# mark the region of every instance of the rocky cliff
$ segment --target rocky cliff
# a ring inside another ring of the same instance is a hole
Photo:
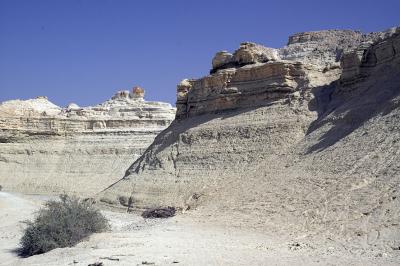
[[[367,34],[345,30],[333,30],[295,34],[289,38],[288,45],[277,50],[252,43],[243,43],[233,54],[226,51],[218,52],[212,62],[211,74],[203,78],[182,80],[177,89],[177,109],[176,120],[160,134],[142,156],[131,165],[124,178],[105,191],[101,198],[117,202],[120,196],[132,197],[135,206],[142,207],[165,205],[180,207],[185,210],[196,208],[198,212],[215,213],[208,219],[231,216],[223,221],[232,224],[250,223],[269,231],[297,237],[316,236],[342,243],[358,243],[365,248],[382,247],[390,249],[398,249],[400,236],[400,163],[399,129],[400,117],[400,28],[393,28],[386,31]]]
[[[130,161],[135,160],[152,142],[156,135],[168,126],[175,117],[175,109],[170,104],[158,102],[149,102],[144,100],[144,90],[136,87],[131,91],[120,91],[109,100],[93,107],[80,107],[75,104],[71,104],[64,108],[54,105],[45,97],[27,100],[14,100],[0,103],[0,184],[6,189],[17,191],[41,193],[57,193],[65,191],[86,195],[90,195],[102,189],[107,185],[119,179],[129,165]]]

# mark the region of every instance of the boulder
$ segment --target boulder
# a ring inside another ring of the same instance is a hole
[[[212,69],[214,70],[222,68],[224,68],[230,65],[234,62],[233,55],[230,53],[226,51],[219,51],[221,52],[217,52],[212,60]]]
[[[131,94],[130,92],[130,97],[133,99],[143,99],[144,97],[145,92],[143,88],[136,86],[134,87],[133,88]]]
[[[239,49],[234,52],[233,57],[234,62],[240,65],[259,63],[263,63],[271,61],[275,61],[279,60],[278,50],[273,48],[265,47],[261,45],[255,43],[249,42],[245,42],[240,45]]]

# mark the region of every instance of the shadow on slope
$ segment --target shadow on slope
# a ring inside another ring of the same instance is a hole
[[[381,69],[376,73],[363,82],[359,84],[349,92],[339,93],[332,92],[331,101],[324,112],[320,112],[318,119],[312,123],[308,130],[307,135],[323,132],[317,143],[311,146],[308,150],[306,154],[323,151],[347,136],[357,129],[363,126],[365,122],[378,115],[385,115],[389,113],[394,109],[400,106],[398,98],[400,94],[400,72],[398,67],[394,64],[390,67],[385,67]],[[324,128],[329,127],[329,129]]]

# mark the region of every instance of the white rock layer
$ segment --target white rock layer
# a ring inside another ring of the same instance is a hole
[[[110,100],[92,107],[80,107],[75,104],[70,104],[65,108],[60,108],[43,97],[27,100],[12,100],[0,104],[0,184],[7,190],[41,193],[59,193],[64,191],[87,195],[92,194],[101,190],[121,177],[131,161],[139,157],[156,136],[171,123],[175,115],[175,109],[170,104],[159,102],[150,102],[143,100],[142,92],[139,96],[127,91],[122,91],[113,96]]]

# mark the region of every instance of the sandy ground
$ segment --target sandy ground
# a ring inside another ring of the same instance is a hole
[[[103,211],[110,221],[112,228],[110,232],[95,234],[75,247],[69,248],[56,249],[45,254],[24,258],[19,258],[14,251],[18,246],[18,242],[24,225],[19,222],[33,217],[34,211],[38,209],[47,197],[0,192],[0,265],[86,265],[97,262],[101,262],[105,265],[251,265],[398,265],[399,258],[384,254],[370,254],[358,255],[336,251],[334,246],[322,249],[289,241],[278,241],[276,237],[248,228],[243,228],[215,225],[188,212],[169,219],[150,219],[146,220],[136,214],[132,214]]]

